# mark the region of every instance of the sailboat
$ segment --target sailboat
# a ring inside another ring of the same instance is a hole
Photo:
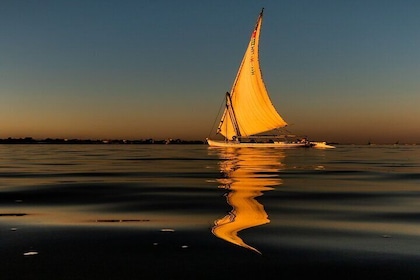
[[[226,93],[226,105],[216,133],[224,136],[224,140],[216,140],[206,139],[209,146],[216,147],[277,147],[286,148],[309,147],[318,147],[327,148],[332,147],[323,142],[309,142],[306,137],[300,137],[288,133],[288,131],[280,133],[287,125],[286,121],[282,118],[273,105],[271,101],[263,80],[259,62],[259,42],[264,8],[259,15],[251,36],[250,40],[232,87],[231,91]]]

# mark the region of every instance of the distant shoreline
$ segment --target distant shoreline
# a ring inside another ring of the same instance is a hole
[[[31,137],[17,138],[10,138],[0,139],[0,144],[102,144],[100,145],[107,144],[156,144],[160,145],[165,144],[195,144],[202,145],[206,144],[206,141],[200,140],[164,139],[157,140],[152,138],[133,140],[109,139],[67,139],[55,138],[35,139]],[[340,143],[332,142],[328,144],[337,145],[352,145],[381,146],[385,145],[390,146],[413,146],[420,145],[420,143],[384,143],[380,144],[372,143],[361,144],[349,143]]]
[[[167,139],[163,140],[148,139],[130,140],[126,140],[114,139],[110,140],[94,139],[60,139],[56,138],[54,139],[50,138],[42,139],[33,139],[32,137],[18,138],[10,138],[5,139],[0,139],[0,144],[205,144],[205,141],[195,140]]]

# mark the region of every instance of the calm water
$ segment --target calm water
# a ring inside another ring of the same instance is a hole
[[[339,146],[334,150],[299,149],[289,150],[267,149],[211,149],[204,145],[0,145],[0,279],[81,279],[131,277],[172,278],[209,277],[217,271],[231,277],[238,275],[248,279],[272,273],[287,277],[307,271],[343,278],[356,276],[416,279],[420,276],[420,215],[420,146]]]

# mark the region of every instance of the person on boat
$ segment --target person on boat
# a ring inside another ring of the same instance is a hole
[[[302,143],[308,143],[308,141],[306,137],[304,137],[299,141]]]

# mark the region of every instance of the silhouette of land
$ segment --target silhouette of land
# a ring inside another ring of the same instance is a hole
[[[4,139],[0,139],[0,144],[205,144],[205,141],[195,140],[169,139],[161,140],[149,139],[129,140],[111,139],[113,140],[93,139],[61,139],[57,138],[53,139],[52,138],[40,139],[35,139],[31,137],[19,138],[9,138]]]
[[[111,139],[67,139],[55,138],[35,139],[31,137],[17,138],[10,138],[0,139],[0,144],[206,144],[206,141],[202,140],[194,140],[172,139],[153,139],[153,138],[133,140]],[[362,145],[367,145],[371,146],[380,145],[406,146],[407,145],[420,145],[420,143],[402,143],[398,142],[394,143],[390,143],[374,144],[369,142],[366,144],[359,144]],[[328,144],[335,145],[356,145],[352,143],[348,143],[328,142]]]

